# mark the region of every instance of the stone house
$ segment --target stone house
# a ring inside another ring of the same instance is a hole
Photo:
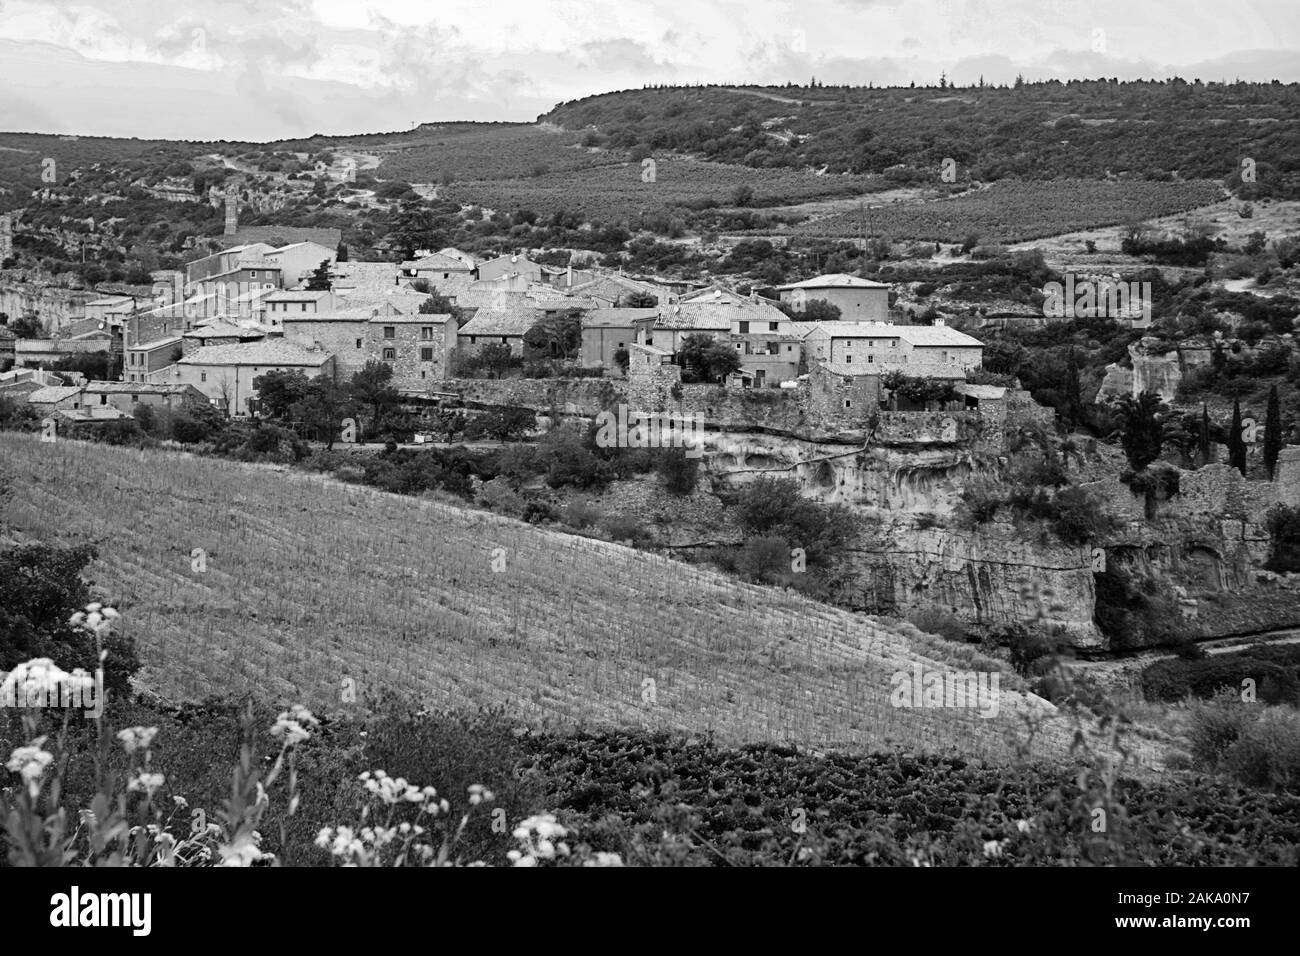
[[[412,278],[425,278],[435,283],[449,280],[474,278],[475,269],[471,262],[444,252],[438,252],[415,259],[402,262],[400,267],[402,275]]]
[[[409,314],[372,317],[368,323],[368,336],[373,357],[389,365],[393,370],[392,386],[400,393],[407,395],[425,394],[432,382],[449,378],[451,374],[451,360],[456,348],[458,335],[457,324],[453,316],[442,314]]]
[[[879,370],[861,365],[854,366],[831,362],[822,362],[815,365],[809,374],[809,414],[817,422],[856,428],[866,427],[872,415],[880,411],[881,377]]]
[[[542,317],[535,303],[529,298],[512,296],[509,300],[486,308],[479,308],[471,319],[459,329],[459,346],[470,354],[486,345],[495,344],[508,345],[514,355],[523,355],[523,336]]]
[[[367,308],[342,309],[320,314],[286,315],[282,324],[284,340],[304,348],[324,351],[334,356],[333,373],[337,381],[346,382],[370,360],[379,360],[382,354],[373,347],[370,320],[379,316],[401,316],[400,312],[390,307],[371,307]]]
[[[48,386],[34,390],[27,395],[27,403],[35,409],[40,415],[48,415],[58,410],[80,408],[83,403],[83,388],[79,386]]]
[[[334,263],[337,253],[337,247],[328,247],[312,241],[303,241],[289,244],[266,251],[261,255],[263,260],[279,268],[281,284],[286,287],[292,287],[304,281],[324,262]]]
[[[638,320],[638,342],[677,353],[685,336],[696,334],[704,334],[730,345],[733,328],[743,335],[780,331],[789,320],[781,311],[754,298],[734,297],[716,297],[711,295],[696,301],[683,300],[660,308],[655,320]]]
[[[887,322],[889,318],[889,297],[891,288],[888,284],[843,274],[832,274],[777,287],[782,302],[788,303],[796,313],[804,312],[810,302],[823,301],[840,309],[842,322]]]
[[[802,336],[791,331],[794,323],[778,320],[755,321],[736,317],[731,322],[730,339],[741,361],[741,377],[745,387],[764,388],[777,388],[781,383],[795,380],[799,376],[802,359]]]
[[[141,405],[169,411],[179,411],[186,407],[209,405],[208,397],[196,388],[185,384],[163,384],[140,382],[90,382],[84,388],[83,407],[111,406],[121,411],[131,413]]]
[[[257,341],[267,337],[264,330],[238,325],[224,320],[217,319],[199,325],[181,335],[182,354],[187,355],[200,348],[213,345],[231,345]]]
[[[815,361],[829,361],[843,365],[861,365],[896,368],[916,376],[964,379],[966,370],[981,368],[983,343],[966,334],[942,325],[926,326],[903,326],[880,323],[834,322],[812,323],[804,338],[805,353],[810,365]]]
[[[543,278],[543,270],[539,264],[530,260],[525,256],[515,254],[502,256],[478,264],[477,275],[480,280],[491,280],[512,275],[522,275],[532,282],[541,282]]]
[[[174,363],[183,353],[183,340],[181,335],[174,335],[148,342],[129,346],[125,350],[123,370],[124,381],[128,383],[151,381],[151,376]]]
[[[581,364],[585,367],[612,369],[618,367],[613,355],[620,349],[628,349],[636,340],[638,320],[653,320],[658,314],[658,308],[598,308],[584,313],[582,320]]]
[[[257,392],[254,383],[256,378],[270,371],[301,371],[310,378],[334,374],[334,355],[322,349],[310,349],[283,339],[267,339],[259,342],[205,346],[182,358],[173,368],[173,384],[193,386],[205,395],[209,401],[232,416],[246,417],[255,406]]]

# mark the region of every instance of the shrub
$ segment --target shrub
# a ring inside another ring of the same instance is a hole
[[[1238,737],[1223,753],[1220,763],[1221,769],[1246,786],[1293,792],[1300,790],[1300,714],[1289,708],[1268,707],[1263,709],[1256,720],[1246,725]]]
[[[768,584],[778,583],[782,577],[791,573],[791,547],[785,539],[775,536],[756,536],[748,539],[731,553],[729,563],[736,573],[746,580]]]
[[[85,611],[88,604],[99,612],[81,575],[86,566],[98,556],[94,546],[59,548],[42,545],[23,545],[0,553],[0,635],[0,671],[8,671],[18,664],[34,658],[47,658],[67,672],[79,668],[92,675],[99,666],[98,647],[110,652],[103,662],[105,688],[116,693],[130,693],[128,678],[140,667],[133,641],[111,628],[96,633],[69,622],[74,614]]]
[[[1270,537],[1270,552],[1265,568],[1277,572],[1300,572],[1300,506],[1294,507],[1278,505],[1267,514],[1266,524]]]
[[[1199,660],[1169,659],[1156,662],[1142,671],[1141,680],[1144,695],[1148,700],[1171,702],[1190,696],[1207,699],[1225,688],[1240,696],[1247,680],[1253,681],[1259,700],[1269,703],[1300,703],[1300,686],[1295,667],[1263,660],[1249,650],[1245,653],[1216,655]]]
[[[1114,530],[1117,522],[1102,506],[1096,497],[1083,488],[1071,486],[1060,489],[1051,500],[1047,520],[1054,533],[1064,541],[1075,544],[1085,544],[1104,536]]]
[[[645,529],[634,518],[626,516],[607,516],[599,521],[598,527],[608,535],[615,542],[629,542],[634,546],[642,543],[647,540],[649,536]]]
[[[696,457],[688,457],[685,449],[672,448],[661,450],[654,458],[655,469],[668,493],[678,496],[685,496],[694,491],[698,480],[699,465],[700,459]]]
[[[968,629],[966,625],[949,612],[936,608],[924,608],[907,614],[907,620],[920,630],[930,634],[934,634],[953,642],[965,643],[968,639]]]
[[[211,437],[212,429],[206,422],[182,413],[177,413],[172,416],[172,437],[175,441],[185,444],[196,444],[206,441]]]
[[[582,435],[571,426],[566,425],[551,429],[538,445],[538,460],[545,468],[545,480],[549,487],[556,488],[567,486],[583,489],[602,487],[614,477],[614,466],[595,455],[587,446]]]
[[[523,499],[514,489],[507,478],[500,476],[483,484],[479,490],[478,497],[479,503],[499,513],[510,515],[520,515],[523,510]]]

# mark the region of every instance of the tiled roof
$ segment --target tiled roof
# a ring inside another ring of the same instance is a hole
[[[843,288],[872,289],[890,289],[889,284],[845,274],[830,274],[819,276],[799,282],[775,287],[779,290],[798,289]]]
[[[332,296],[332,292],[327,290],[321,291],[293,290],[276,290],[266,297],[266,302],[279,301],[291,301],[295,302],[310,301],[320,301]]]
[[[82,390],[79,386],[47,386],[32,392],[28,395],[28,402],[38,404],[52,404],[79,395]]]
[[[678,301],[684,304],[689,303],[737,303],[749,301],[745,296],[719,285],[715,284],[683,294]]]
[[[684,302],[659,308],[660,317],[656,325],[658,329],[730,330],[732,320],[755,322],[785,322],[789,318],[778,309],[763,303],[755,303],[743,299],[735,303],[725,301],[715,302]]]
[[[288,243],[311,241],[330,248],[336,248],[341,240],[342,234],[341,229],[328,227],[302,227],[275,225],[262,225],[260,226],[246,226],[239,229],[233,236],[222,237],[217,241],[229,241],[232,245],[225,248],[227,252],[238,243],[258,244],[273,239]]]
[[[190,365],[250,365],[254,366],[295,365],[318,367],[327,362],[333,354],[320,350],[308,349],[282,339],[266,339],[261,341],[236,344],[227,344],[203,347],[182,358],[179,364]]]
[[[411,324],[440,325],[445,324],[451,318],[451,314],[442,314],[428,313],[424,314],[417,313],[413,314],[383,315],[370,318],[369,323],[382,325]]]
[[[594,279],[571,287],[565,290],[573,293],[612,299],[616,301],[621,297],[629,293],[636,293],[653,296],[661,303],[666,297],[665,290],[619,275],[601,275]]]
[[[983,384],[967,384],[956,385],[956,391],[960,394],[979,399],[1003,399],[1007,391],[1006,387]]]
[[[375,316],[375,306],[359,306],[353,308],[335,309],[325,313],[288,313],[281,318],[281,322],[285,325],[310,322],[363,322],[368,321]]]
[[[445,255],[441,253],[434,253],[415,260],[409,260],[401,263],[401,268],[416,271],[436,271],[440,270],[451,271],[459,270],[463,271],[470,270],[472,267],[466,263],[449,255]]]
[[[461,336],[486,335],[522,335],[538,321],[537,309],[529,305],[516,304],[501,308],[481,308],[475,314],[460,330]]]
[[[176,335],[159,339],[144,343],[140,343],[128,346],[129,349],[139,349],[148,350],[165,347],[169,345],[174,345],[180,343],[181,339],[181,335]]]
[[[659,313],[659,308],[598,308],[585,313],[582,319],[582,327],[631,327],[636,320],[640,319],[655,318]]]
[[[126,394],[184,394],[194,390],[193,386],[182,384],[155,384],[140,382],[100,382],[89,382],[84,389],[87,393]]]
[[[256,338],[264,335],[260,331],[246,328],[225,321],[216,321],[209,324],[199,326],[183,334],[184,338],[201,339],[227,337]]]
[[[809,331],[823,331],[833,338],[899,338],[901,330],[906,327],[886,324],[837,321],[808,323]]]
[[[820,367],[834,375],[846,377],[858,377],[868,375],[880,375],[879,368],[847,363],[825,361],[820,363]]]
[[[900,326],[897,333],[900,338],[916,347],[941,346],[974,347],[983,348],[983,342],[948,326],[935,326]]]

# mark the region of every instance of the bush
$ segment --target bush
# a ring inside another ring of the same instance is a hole
[[[1243,728],[1254,718],[1253,705],[1246,705],[1235,691],[1225,688],[1206,701],[1193,703],[1189,710],[1189,723],[1188,736],[1192,760],[1195,765],[1210,771],[1217,770],[1222,755],[1241,735]]]
[[[1232,743],[1222,755],[1220,766],[1222,770],[1244,785],[1281,791],[1300,792],[1300,714],[1288,708],[1264,708],[1255,721],[1246,725],[1236,741]]]
[[[685,449],[672,448],[660,450],[654,457],[655,469],[668,493],[678,496],[684,496],[693,492],[697,484],[700,459],[696,457],[688,457]]]
[[[936,608],[925,608],[907,614],[907,620],[923,632],[936,635],[953,642],[964,643],[968,641],[968,629],[966,625],[949,612]]]
[[[183,413],[177,413],[172,416],[172,440],[185,444],[197,444],[208,440],[212,435],[212,429],[208,423]]]
[[[775,584],[791,573],[791,547],[785,539],[774,536],[759,536],[748,539],[731,553],[729,563],[732,569],[746,580],[762,583]]]
[[[514,516],[522,514],[524,505],[522,497],[515,491],[507,478],[500,476],[483,484],[479,490],[478,499],[479,503],[499,513]]]
[[[58,548],[43,545],[25,545],[0,552],[0,633],[0,671],[11,671],[16,665],[35,658],[48,658],[66,672],[79,668],[92,675],[100,665],[94,635],[69,623],[71,617],[92,602],[89,588],[80,575],[97,554],[93,546]],[[140,667],[133,641],[115,630],[100,640],[108,656],[102,661],[105,689],[117,694],[130,694],[128,679]]]
[[[1278,572],[1300,572],[1300,507],[1290,507],[1283,505],[1278,505],[1267,514],[1266,524],[1270,537],[1270,554],[1265,566],[1268,570]]]
[[[545,480],[549,487],[556,488],[570,486],[580,489],[604,487],[614,476],[614,467],[609,463],[596,456],[587,446],[582,435],[569,425],[551,429],[538,445],[538,460],[545,468]]]
[[[648,540],[649,536],[645,529],[633,518],[625,516],[609,516],[600,520],[598,527],[608,535],[612,541],[631,543],[634,547]]]
[[[1300,714],[1288,707],[1270,707],[1242,701],[1235,691],[1225,689],[1206,702],[1194,703],[1190,710],[1188,735],[1192,760],[1197,769],[1227,774],[1241,784],[1252,787],[1294,791],[1300,788]]]
[[[1218,655],[1199,660],[1169,659],[1156,662],[1143,670],[1141,676],[1142,689],[1147,700],[1169,702],[1181,700],[1189,695],[1207,700],[1225,688],[1240,696],[1247,680],[1253,681],[1258,699],[1266,703],[1300,703],[1300,685],[1295,668],[1261,659],[1249,652]]]
[[[1137,581],[1112,562],[1105,571],[1094,573],[1095,590],[1094,620],[1100,630],[1110,641],[1112,649],[1118,650],[1174,644],[1178,643],[1181,615],[1172,593],[1149,580]]]

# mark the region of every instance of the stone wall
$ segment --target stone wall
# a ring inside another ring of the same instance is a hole
[[[880,411],[873,438],[883,444],[928,445],[934,444],[947,445],[969,444],[979,436],[981,420],[978,413],[966,411]]]
[[[592,417],[604,409],[622,403],[632,404],[627,395],[627,384],[624,380],[596,378],[562,379],[486,379],[448,379],[427,383],[430,391],[456,393],[467,403],[488,406],[494,405],[524,407],[545,411],[555,408],[562,414]]]

